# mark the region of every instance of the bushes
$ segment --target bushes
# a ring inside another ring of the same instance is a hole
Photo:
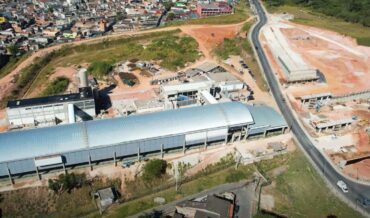
[[[175,70],[179,67],[184,67],[186,63],[195,61],[199,57],[198,50],[198,44],[193,38],[189,37],[179,37],[171,35],[172,36],[164,37],[152,41],[150,45],[143,51],[142,55],[143,59],[150,60],[162,60],[161,66],[171,70]]]
[[[242,29],[240,29],[244,32],[248,32],[251,27],[253,24],[254,23],[249,22],[245,22],[243,25]]]
[[[112,69],[112,65],[107,62],[103,61],[98,61],[91,63],[91,64],[88,68],[88,72],[94,76],[94,77],[98,79],[102,79],[109,74],[109,73]]]
[[[70,173],[72,174],[65,173],[67,174],[60,174],[57,179],[49,179],[48,182],[48,188],[52,190],[56,193],[62,193],[65,191],[69,192],[73,189],[82,187],[86,182],[86,175],[84,174],[78,174]]]
[[[33,64],[32,64],[24,69],[21,74],[17,77],[16,82],[17,87],[18,91],[17,93],[18,95],[22,95],[26,92],[28,87],[30,86],[32,82],[37,76],[44,66],[48,64],[51,60],[59,55],[59,53],[54,51],[50,53],[41,58],[36,58]],[[14,96],[17,97],[19,96]]]
[[[230,39],[225,38],[223,43],[216,48],[215,51],[216,55],[221,58],[224,59],[230,58],[228,57],[231,55],[240,55],[241,53],[241,49],[239,45],[240,44],[238,38]]]
[[[299,0],[270,0],[269,2],[270,6],[280,6],[286,4],[297,5],[301,5],[306,7],[310,7],[317,11],[325,14],[326,15],[335,17],[340,18],[348,22],[359,23],[365,26],[370,27],[370,1],[358,0],[333,0],[329,1],[325,0],[315,0],[311,1]]]
[[[65,91],[67,88],[70,82],[68,78],[61,76],[63,77],[58,77],[53,80],[47,87],[44,91],[43,90],[42,96],[47,96],[59,94]]]
[[[154,179],[159,178],[165,174],[166,173],[167,163],[165,160],[155,159],[148,161],[145,165],[143,169],[143,173],[142,178],[147,182]]]

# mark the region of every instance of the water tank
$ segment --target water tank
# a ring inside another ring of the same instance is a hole
[[[83,68],[81,69],[80,69],[78,73],[80,84],[80,88],[83,88],[88,87],[88,80],[87,69]]]

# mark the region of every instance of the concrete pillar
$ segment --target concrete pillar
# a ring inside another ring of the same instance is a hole
[[[207,133],[206,131],[206,136],[204,140],[204,148],[207,149]]]
[[[246,141],[249,135],[247,134],[249,133],[245,133],[243,140],[244,141]]]
[[[225,139],[224,144],[227,145],[228,141],[228,132],[225,136]]]
[[[265,130],[264,133],[264,137],[268,136],[267,135],[267,130]]]
[[[11,175],[10,169],[8,168],[7,168],[9,179],[12,185],[14,185],[14,181]]]
[[[246,141],[249,135],[248,133],[248,129],[246,128],[244,128],[245,133],[243,139],[245,141]]]
[[[113,153],[114,163],[115,168],[117,166],[116,157],[116,152]]]
[[[138,147],[138,151],[137,156],[138,161],[140,161],[140,147]]]
[[[285,127],[283,127],[281,133],[282,134],[284,134],[285,130]]]
[[[62,164],[65,175],[67,173],[64,161]]]
[[[39,180],[41,180],[41,177],[38,170],[38,167],[36,165],[36,173]]]
[[[164,156],[164,146],[165,145],[161,144],[161,156],[162,160]]]
[[[184,140],[183,147],[183,154],[185,154],[186,149],[185,145],[185,141]]]
[[[233,143],[235,139],[235,133],[232,134],[231,143]]]
[[[89,162],[90,170],[93,171],[93,167],[91,161],[91,157],[89,153]]]

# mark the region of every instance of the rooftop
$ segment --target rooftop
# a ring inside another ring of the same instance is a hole
[[[193,217],[208,217],[213,218],[224,217],[222,218],[232,217],[233,211],[233,203],[230,201],[226,199],[213,195],[208,195],[200,201],[190,200],[183,203],[181,203],[177,205],[178,207],[187,208],[192,208],[196,209],[195,216]]]
[[[265,127],[268,129],[278,129],[276,128],[287,126],[286,122],[282,116],[272,108],[267,106],[261,105],[256,105],[252,106],[248,105],[247,106],[252,115],[254,122],[255,123],[251,125],[251,129],[255,129],[263,127]]]
[[[88,99],[93,99],[93,94],[91,88],[87,89],[86,94],[87,95],[83,96],[82,97],[80,93],[75,93],[60,95],[42,97],[26,99],[22,99],[18,100],[10,101],[7,103],[7,107],[10,108],[28,107],[30,106],[41,105],[59,103],[66,102],[70,102]]]
[[[246,105],[236,102],[230,102],[228,103],[216,104],[178,109],[132,116],[83,122],[43,128],[15,131],[0,133],[0,162],[4,162],[13,160],[31,158],[39,156],[58,154],[65,152],[118,144],[121,143],[127,143],[144,139],[163,137],[174,135],[180,135],[185,133],[199,131],[207,129],[214,129],[251,124],[253,123],[253,118]]]
[[[227,72],[221,72],[217,73],[208,73],[207,76],[212,80],[216,82],[227,82],[225,83],[234,82],[241,82],[241,81],[231,74]]]
[[[204,72],[209,72],[219,67],[218,65],[210,62],[205,62],[201,64],[196,67],[196,69],[198,69]]]

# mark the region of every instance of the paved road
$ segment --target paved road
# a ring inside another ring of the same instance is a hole
[[[234,183],[229,183],[218,186],[190,196],[184,198],[167,204],[153,209],[149,209],[138,214],[128,217],[131,218],[137,218],[142,215],[149,214],[157,215],[158,217],[162,214],[167,214],[175,211],[175,206],[180,203],[184,201],[200,197],[202,196],[215,194],[225,192],[232,192],[237,195],[236,202],[240,207],[238,214],[239,217],[247,218],[251,218],[251,212],[254,195],[255,183],[249,183],[245,180],[240,182]]]
[[[271,91],[285,119],[296,137],[303,148],[318,168],[324,175],[333,188],[337,188],[336,184],[338,180],[343,180],[347,185],[349,189],[349,193],[343,194],[345,199],[352,202],[357,207],[361,207],[364,211],[366,215],[370,217],[370,207],[364,208],[357,203],[360,198],[364,196],[370,198],[370,186],[358,183],[345,177],[338,173],[322,154],[316,149],[300,125],[299,125],[292,112],[286,103],[278,84],[278,82],[273,73],[262,47],[258,37],[261,29],[267,23],[267,18],[264,9],[263,9],[259,0],[252,0],[253,4],[255,5],[259,20],[252,32],[251,38],[254,45],[261,64]]]

